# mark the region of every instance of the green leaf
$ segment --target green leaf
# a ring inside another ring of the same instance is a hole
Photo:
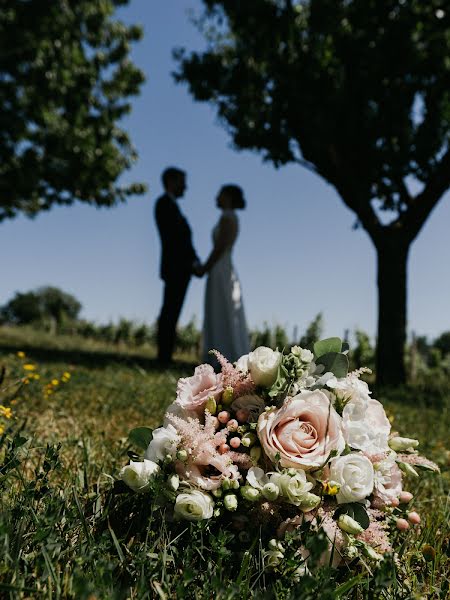
[[[336,521],[341,515],[345,514],[349,516],[359,523],[363,529],[367,529],[370,524],[370,520],[366,510],[362,504],[354,502],[356,503],[341,504],[335,511],[333,516]]]
[[[342,342],[340,338],[336,337],[332,337],[317,342],[313,345],[315,357],[317,358],[329,353],[337,353],[341,352],[342,346]]]
[[[348,373],[349,363],[348,359],[346,355],[339,353],[331,352],[321,356],[317,361],[317,364],[322,364],[325,368],[325,372],[332,372],[337,378],[346,377],[347,373]]]
[[[152,429],[145,427],[137,427],[130,431],[128,437],[131,443],[144,450],[146,450],[149,444],[152,439]]]

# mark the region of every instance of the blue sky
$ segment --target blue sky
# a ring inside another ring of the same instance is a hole
[[[214,203],[217,190],[224,183],[238,183],[245,191],[249,208],[241,213],[241,233],[233,256],[243,287],[247,316],[250,326],[280,323],[291,332],[296,324],[301,331],[320,310],[325,318],[325,334],[341,335],[345,329],[361,328],[374,335],[376,326],[375,252],[364,230],[353,231],[354,216],[343,204],[332,187],[315,175],[295,165],[276,170],[254,153],[233,151],[226,131],[218,124],[212,107],[193,102],[185,86],[175,85],[170,73],[176,68],[170,53],[175,45],[193,49],[202,47],[202,39],[188,18],[188,9],[200,10],[201,0],[131,0],[130,6],[120,11],[121,18],[144,25],[144,39],[133,49],[133,58],[148,77],[140,96],[133,99],[133,111],[125,123],[140,156],[134,168],[124,176],[124,181],[146,181],[150,192],[114,209],[97,209],[87,206],[58,207],[31,220],[22,217],[1,224],[0,246],[3,268],[0,289],[0,305],[15,293],[50,283],[74,294],[83,303],[83,317],[101,322],[123,317],[151,323],[158,316],[162,287],[158,277],[159,242],[153,218],[153,204],[161,192],[160,173],[169,164],[178,165],[188,172],[188,190],[181,206],[191,225],[198,254],[205,259],[210,249],[210,232],[219,215]],[[409,276],[408,331],[433,336],[450,327],[450,279],[447,272],[450,261],[450,204],[448,193],[432,214],[411,250]],[[195,315],[201,324],[204,280],[193,279],[181,317],[183,323]]]

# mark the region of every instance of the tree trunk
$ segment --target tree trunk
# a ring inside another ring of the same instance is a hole
[[[406,374],[404,360],[404,354],[406,339],[407,289],[407,262],[410,244],[397,232],[385,232],[377,244],[378,272],[378,329],[376,367],[377,384],[384,385],[398,385],[406,382]]]

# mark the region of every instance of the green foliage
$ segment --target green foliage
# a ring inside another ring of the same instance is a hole
[[[26,324],[42,322],[49,319],[53,321],[59,326],[66,320],[71,321],[77,319],[79,313],[82,307],[80,303],[74,296],[63,291],[57,288],[48,286],[39,288],[33,291],[23,293],[17,292],[15,295],[7,304],[0,308],[0,312],[4,321],[14,324],[22,325]]]
[[[137,94],[144,79],[142,72],[129,60],[130,44],[141,37],[141,27],[127,25],[113,18],[116,8],[129,0],[59,0],[52,2],[9,0],[0,10],[0,103],[3,109],[0,124],[0,220],[22,213],[31,216],[56,204],[70,205],[76,200],[101,206],[110,206],[132,194],[143,193],[143,184],[118,185],[117,181],[124,170],[129,169],[136,157],[127,135],[117,124],[130,111],[129,96]]]
[[[131,443],[141,450],[147,450],[149,444],[152,438],[152,429],[145,427],[138,427],[133,429],[129,432],[128,437]]]

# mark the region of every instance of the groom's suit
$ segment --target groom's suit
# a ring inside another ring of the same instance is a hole
[[[155,207],[155,218],[161,241],[162,251],[160,269],[160,277],[165,282],[162,308],[158,320],[158,331],[157,336],[159,361],[167,362],[171,360],[175,343],[176,327],[194,266],[198,259],[192,243],[191,230],[186,220],[180,211],[175,199],[165,192],[157,201]]]

